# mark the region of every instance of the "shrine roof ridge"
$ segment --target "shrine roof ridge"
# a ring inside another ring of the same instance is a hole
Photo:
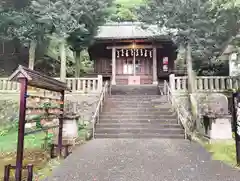
[[[165,27],[160,27],[157,25],[152,24],[148,24],[141,22],[109,22],[104,25],[99,27],[99,29],[98,33],[95,37],[96,40],[100,40],[129,39],[133,38],[136,39],[146,38],[157,39],[162,39],[171,40],[170,36],[170,33],[175,33],[178,31],[175,29],[169,29]]]

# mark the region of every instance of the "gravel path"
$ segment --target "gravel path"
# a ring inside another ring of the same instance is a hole
[[[218,161],[211,161],[210,156],[199,144],[185,140],[141,139],[96,139],[78,148],[62,163],[60,167],[53,171],[53,176],[45,181],[240,181],[240,171],[233,169]]]

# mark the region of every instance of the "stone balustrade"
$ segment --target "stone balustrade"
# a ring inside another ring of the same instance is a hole
[[[102,75],[98,75],[97,77],[85,78],[66,78],[66,82],[69,88],[70,86],[72,93],[100,93],[102,89],[103,84],[102,86],[103,81],[102,79]],[[0,93],[18,93],[20,89],[20,87],[19,83],[10,81],[9,80],[8,78],[0,78]],[[34,91],[32,88],[31,91]],[[60,78],[55,78],[58,79]]]
[[[236,78],[238,77],[222,76],[196,76],[194,82],[195,86],[195,91],[198,92],[225,92],[232,89],[238,89],[238,88],[240,85],[240,79]],[[170,87],[172,91],[172,92],[179,93],[184,93],[188,91],[188,77],[186,76],[176,76],[173,74],[172,73],[169,77]]]

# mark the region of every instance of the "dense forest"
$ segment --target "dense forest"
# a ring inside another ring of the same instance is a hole
[[[2,42],[10,41],[14,43],[14,50],[11,55],[16,54],[22,51],[27,51],[24,62],[26,64],[29,60],[29,67],[37,69],[44,66],[44,71],[58,77],[60,65],[67,64],[67,74],[70,76],[81,76],[91,65],[86,50],[93,42],[99,26],[103,25],[107,22],[140,21],[149,24],[156,24],[160,27],[165,27],[169,34],[178,46],[180,53],[184,55],[187,44],[191,44],[194,68],[199,74],[212,75],[223,75],[228,73],[228,61],[219,61],[218,57],[231,39],[239,33],[240,25],[240,0],[130,0],[49,0],[26,0],[22,1],[14,0],[1,1],[0,12],[0,37]],[[0,52],[0,74],[4,75],[4,70],[3,65],[9,60],[2,55],[6,52]],[[171,32],[171,28],[178,31]],[[22,58],[18,56],[14,61]]]

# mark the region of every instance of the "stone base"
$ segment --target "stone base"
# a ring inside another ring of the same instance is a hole
[[[116,80],[113,80],[112,78],[111,85],[116,85]]]
[[[211,140],[217,140],[221,141],[226,140],[231,140],[232,138],[232,132],[231,117],[229,116],[224,116],[226,117],[214,118],[210,118],[209,123],[209,127],[208,125],[206,129],[204,125],[205,124],[198,122],[197,125],[197,132],[198,130],[200,134],[210,139]]]
[[[214,140],[227,140],[232,139],[232,132],[231,123],[231,119],[225,118],[216,118],[212,121],[210,133],[210,138]]]

